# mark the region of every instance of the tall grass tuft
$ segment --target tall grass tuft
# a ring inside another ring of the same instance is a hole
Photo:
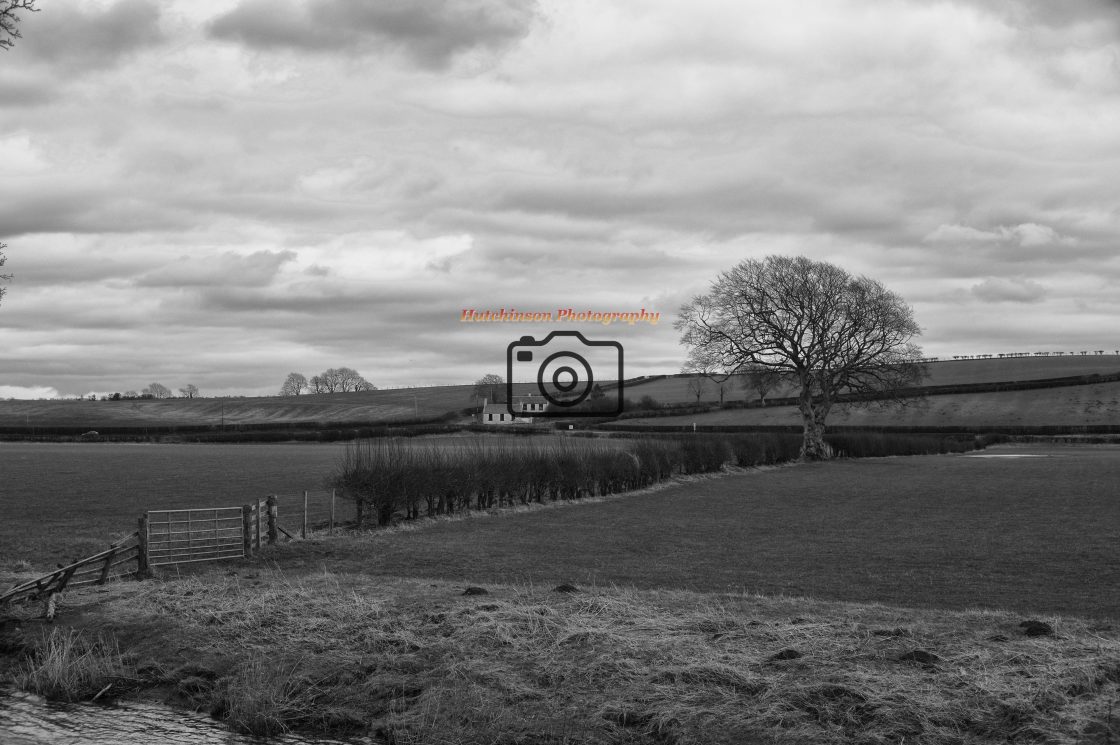
[[[300,673],[303,666],[298,663],[283,664],[269,659],[261,653],[251,653],[230,677],[222,679],[214,697],[214,710],[223,715],[235,729],[253,735],[265,737],[289,731],[294,726],[308,720],[316,709],[314,699],[317,689],[315,683]]]
[[[55,627],[39,643],[30,657],[17,669],[14,680],[17,687],[57,700],[70,701],[88,700],[109,692],[113,684],[126,681],[134,677],[134,672],[121,653],[115,639],[99,635],[92,639],[75,630],[65,630]]]

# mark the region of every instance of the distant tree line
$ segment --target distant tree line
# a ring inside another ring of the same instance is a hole
[[[281,387],[280,396],[298,396],[305,392],[314,393],[330,393],[377,390],[377,387],[368,381],[356,371],[347,367],[326,369],[323,373],[314,376],[309,379],[297,372],[289,373]]]
[[[174,396],[170,388],[158,382],[153,382],[139,393],[133,390],[129,390],[122,393],[118,392],[101,396],[101,400],[110,400],[114,401],[125,400],[144,400],[173,398]],[[191,398],[200,397],[199,388],[193,384],[189,384],[179,389],[181,398]],[[94,400],[97,396],[91,393],[90,400]]]

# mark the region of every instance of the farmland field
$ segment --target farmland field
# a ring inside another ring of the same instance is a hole
[[[207,444],[62,443],[0,442],[0,571],[19,559],[29,561],[37,568],[50,569],[60,561],[98,552],[113,540],[136,530],[137,518],[146,510],[237,506],[270,494],[279,494],[282,515],[302,506],[302,491],[326,489],[325,481],[339,464],[347,445],[339,443]],[[542,439],[530,438],[444,436],[415,438],[414,442],[439,443],[449,448],[465,441],[516,445]],[[339,499],[340,518],[351,516],[352,504]]]
[[[1051,426],[1120,425],[1120,382],[1092,384],[1028,390],[929,396],[922,405],[902,408],[835,408],[828,421],[829,425],[862,426],[976,426],[997,428],[1001,426]],[[700,425],[770,426],[774,425],[801,426],[803,419],[795,406],[769,406],[764,408],[726,409],[698,414],[620,420],[616,426],[689,426],[693,423]]]
[[[272,493],[292,494],[321,487],[341,456],[343,445],[331,444],[212,445],[208,444],[172,445],[104,443],[34,443],[0,442],[0,472],[3,478],[0,501],[0,569],[18,560],[29,560],[36,568],[51,569],[57,562],[101,551],[115,538],[136,530],[137,518],[146,510],[240,505]]]
[[[471,582],[569,583],[676,589],[718,593],[740,591],[909,606],[960,609],[979,607],[1120,618],[1120,552],[1120,501],[1115,486],[1120,480],[1120,447],[1001,446],[973,455],[866,459],[793,466],[678,485],[621,499],[462,521],[437,521],[423,530],[280,547],[274,556],[285,567],[301,562],[341,571]]]
[[[1001,446],[973,455],[867,459],[792,466],[677,485],[618,499],[459,521],[435,520],[422,530],[281,546],[270,556],[285,566],[329,566],[340,571],[472,581],[574,582],[714,592],[738,591],[950,608],[1001,607],[1120,617],[1120,596],[1100,589],[1120,586],[1120,497],[1120,447]],[[47,444],[3,443],[0,452],[5,482],[0,502],[0,560],[6,565],[24,558],[40,568],[103,548],[108,541],[133,529],[137,517],[147,509],[241,504],[256,496],[321,488],[345,449],[335,444],[211,445]],[[433,439],[448,444],[462,438]]]
[[[927,386],[956,385],[1036,380],[1097,374],[1106,375],[1120,372],[1120,357],[1110,352],[1100,356],[1025,357],[1004,359],[976,360],[944,360],[924,366],[929,375],[921,384]],[[688,376],[673,376],[631,385],[624,390],[624,395],[635,401],[647,395],[662,403],[695,403],[695,393],[688,390]],[[725,397],[729,400],[757,399],[757,394],[744,389],[739,378],[733,378],[725,387]],[[704,402],[720,402],[719,386],[714,383],[707,383],[701,397]],[[796,391],[786,386],[770,393],[771,397],[794,396]]]
[[[42,621],[38,603],[14,609],[14,626],[32,645],[11,668],[20,687],[87,699],[128,679],[122,697],[150,696],[220,716],[239,729],[265,735],[290,727],[341,734],[393,732],[397,742],[615,742],[619,743],[858,742],[998,743],[1021,731],[1040,742],[1101,742],[1119,733],[1112,711],[1117,689],[1120,544],[1120,446],[999,446],[967,455],[896,457],[795,465],[689,480],[627,495],[417,521],[390,529],[280,544],[251,560],[161,569],[155,581],[121,582],[64,593],[55,622]],[[69,500],[63,515],[72,527],[141,509],[116,482],[130,473],[119,461],[163,463],[139,479],[173,502],[184,486],[240,481],[252,489],[272,478],[309,478],[342,451],[341,446],[29,446],[21,475],[59,489],[89,475],[71,470],[83,457],[101,502]],[[60,527],[24,504],[18,525],[4,527],[0,546],[55,537]],[[21,482],[23,497],[45,502],[43,493]],[[94,461],[118,462],[114,469],[92,469]]]

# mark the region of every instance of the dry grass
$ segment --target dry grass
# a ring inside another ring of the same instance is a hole
[[[489,594],[463,596],[463,585],[431,581],[357,577],[320,572],[298,577],[265,571],[241,578],[214,574],[174,582],[114,588],[114,600],[87,609],[87,622],[117,636],[123,646],[151,660],[150,668],[169,671],[161,681],[192,690],[194,705],[213,710],[248,732],[271,733],[290,728],[364,732],[398,743],[806,743],[883,743],[1106,742],[1120,738],[1120,727],[1107,713],[1120,694],[1120,633],[1079,619],[1047,616],[1056,633],[1030,639],[1019,626],[1022,616],[990,611],[941,612],[749,595],[713,595],[600,587],[564,595],[547,586],[488,585]],[[937,656],[931,665],[901,658],[917,649]]]
[[[34,653],[17,668],[13,677],[16,685],[23,689],[55,699],[73,701],[104,697],[110,693],[112,686],[131,679],[132,669],[112,636],[96,635],[92,637],[74,629],[65,630],[57,627],[42,635],[34,647]]]

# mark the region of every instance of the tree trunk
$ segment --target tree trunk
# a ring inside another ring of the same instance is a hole
[[[803,417],[803,442],[800,454],[800,458],[807,461],[826,460],[832,457],[831,447],[824,441],[825,421],[828,411],[828,406],[822,402],[813,402],[810,387],[806,384],[801,395],[799,408]]]
[[[803,442],[800,454],[801,459],[810,461],[831,459],[831,448],[824,439],[825,426],[814,417],[810,415],[804,419]]]

